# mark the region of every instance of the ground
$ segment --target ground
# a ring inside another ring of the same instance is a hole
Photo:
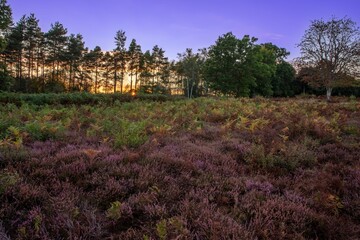
[[[330,103],[315,98],[263,99],[200,98],[193,100],[116,102],[111,104],[79,105],[21,105],[7,104],[0,106],[0,218],[5,232],[13,239],[357,239],[360,233],[360,101],[353,98],[336,98]]]

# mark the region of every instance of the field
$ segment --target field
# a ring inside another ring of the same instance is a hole
[[[200,98],[193,100],[144,99],[127,102],[116,101],[106,102],[99,101],[74,105],[71,101],[64,104],[53,103],[49,105],[27,104],[23,100],[13,103],[3,99],[0,108],[0,218],[2,225],[1,230],[13,239],[357,239],[360,235],[360,100],[353,98],[335,98],[331,104],[317,98],[264,99]]]

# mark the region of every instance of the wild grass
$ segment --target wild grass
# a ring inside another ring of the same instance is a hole
[[[42,105],[25,103],[19,105],[9,104],[0,105],[0,219],[4,228],[4,234],[14,239],[275,239],[356,239],[360,233],[359,211],[360,173],[360,103],[357,99],[335,98],[334,102],[327,103],[317,99],[263,99],[200,98],[191,100],[115,102],[111,104]]]

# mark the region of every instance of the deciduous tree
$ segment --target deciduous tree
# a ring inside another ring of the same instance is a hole
[[[193,50],[189,47],[184,53],[178,54],[179,62],[177,65],[178,74],[180,74],[182,79],[184,88],[184,92],[187,97],[191,98],[194,96],[198,96],[200,95],[199,91],[201,79],[201,72],[203,67],[204,61],[200,53],[193,53]]]
[[[340,19],[334,17],[328,21],[320,20],[312,20],[310,27],[305,33],[299,45],[302,55],[300,59],[302,66],[312,70],[312,74],[305,79],[311,86],[318,87],[325,87],[326,89],[327,100],[330,100],[331,95],[333,88],[348,86],[354,84],[354,76],[359,72],[360,62],[360,32],[355,22],[348,18],[347,17]]]
[[[208,53],[208,58],[205,64],[204,71],[204,77],[210,88],[211,88],[224,94],[230,94],[237,97],[244,96],[249,96],[251,87],[256,84],[253,72],[254,60],[254,53],[256,38],[251,38],[247,35],[240,39],[239,39],[230,32],[218,38],[215,45],[211,46]]]

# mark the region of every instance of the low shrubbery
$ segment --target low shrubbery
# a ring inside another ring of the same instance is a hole
[[[37,105],[68,105],[99,104],[112,104],[116,102],[130,102],[135,100],[148,101],[167,101],[172,100],[181,99],[182,97],[158,94],[141,94],[134,96],[127,94],[95,94],[87,93],[81,92],[83,93],[53,93],[31,94],[9,93],[0,93],[0,104],[14,104],[20,106],[24,104]]]
[[[4,234],[16,239],[50,239],[54,238],[75,239],[307,239],[356,239],[360,232],[359,216],[360,166],[360,131],[349,130],[348,125],[355,129],[360,123],[359,111],[351,110],[355,103],[359,110],[359,102],[343,100],[329,104],[317,99],[278,99],[274,101],[262,98],[250,99],[203,99],[166,102],[142,101],[108,105],[37,106],[30,104],[19,105],[9,104],[0,106],[0,219],[4,228]]]

